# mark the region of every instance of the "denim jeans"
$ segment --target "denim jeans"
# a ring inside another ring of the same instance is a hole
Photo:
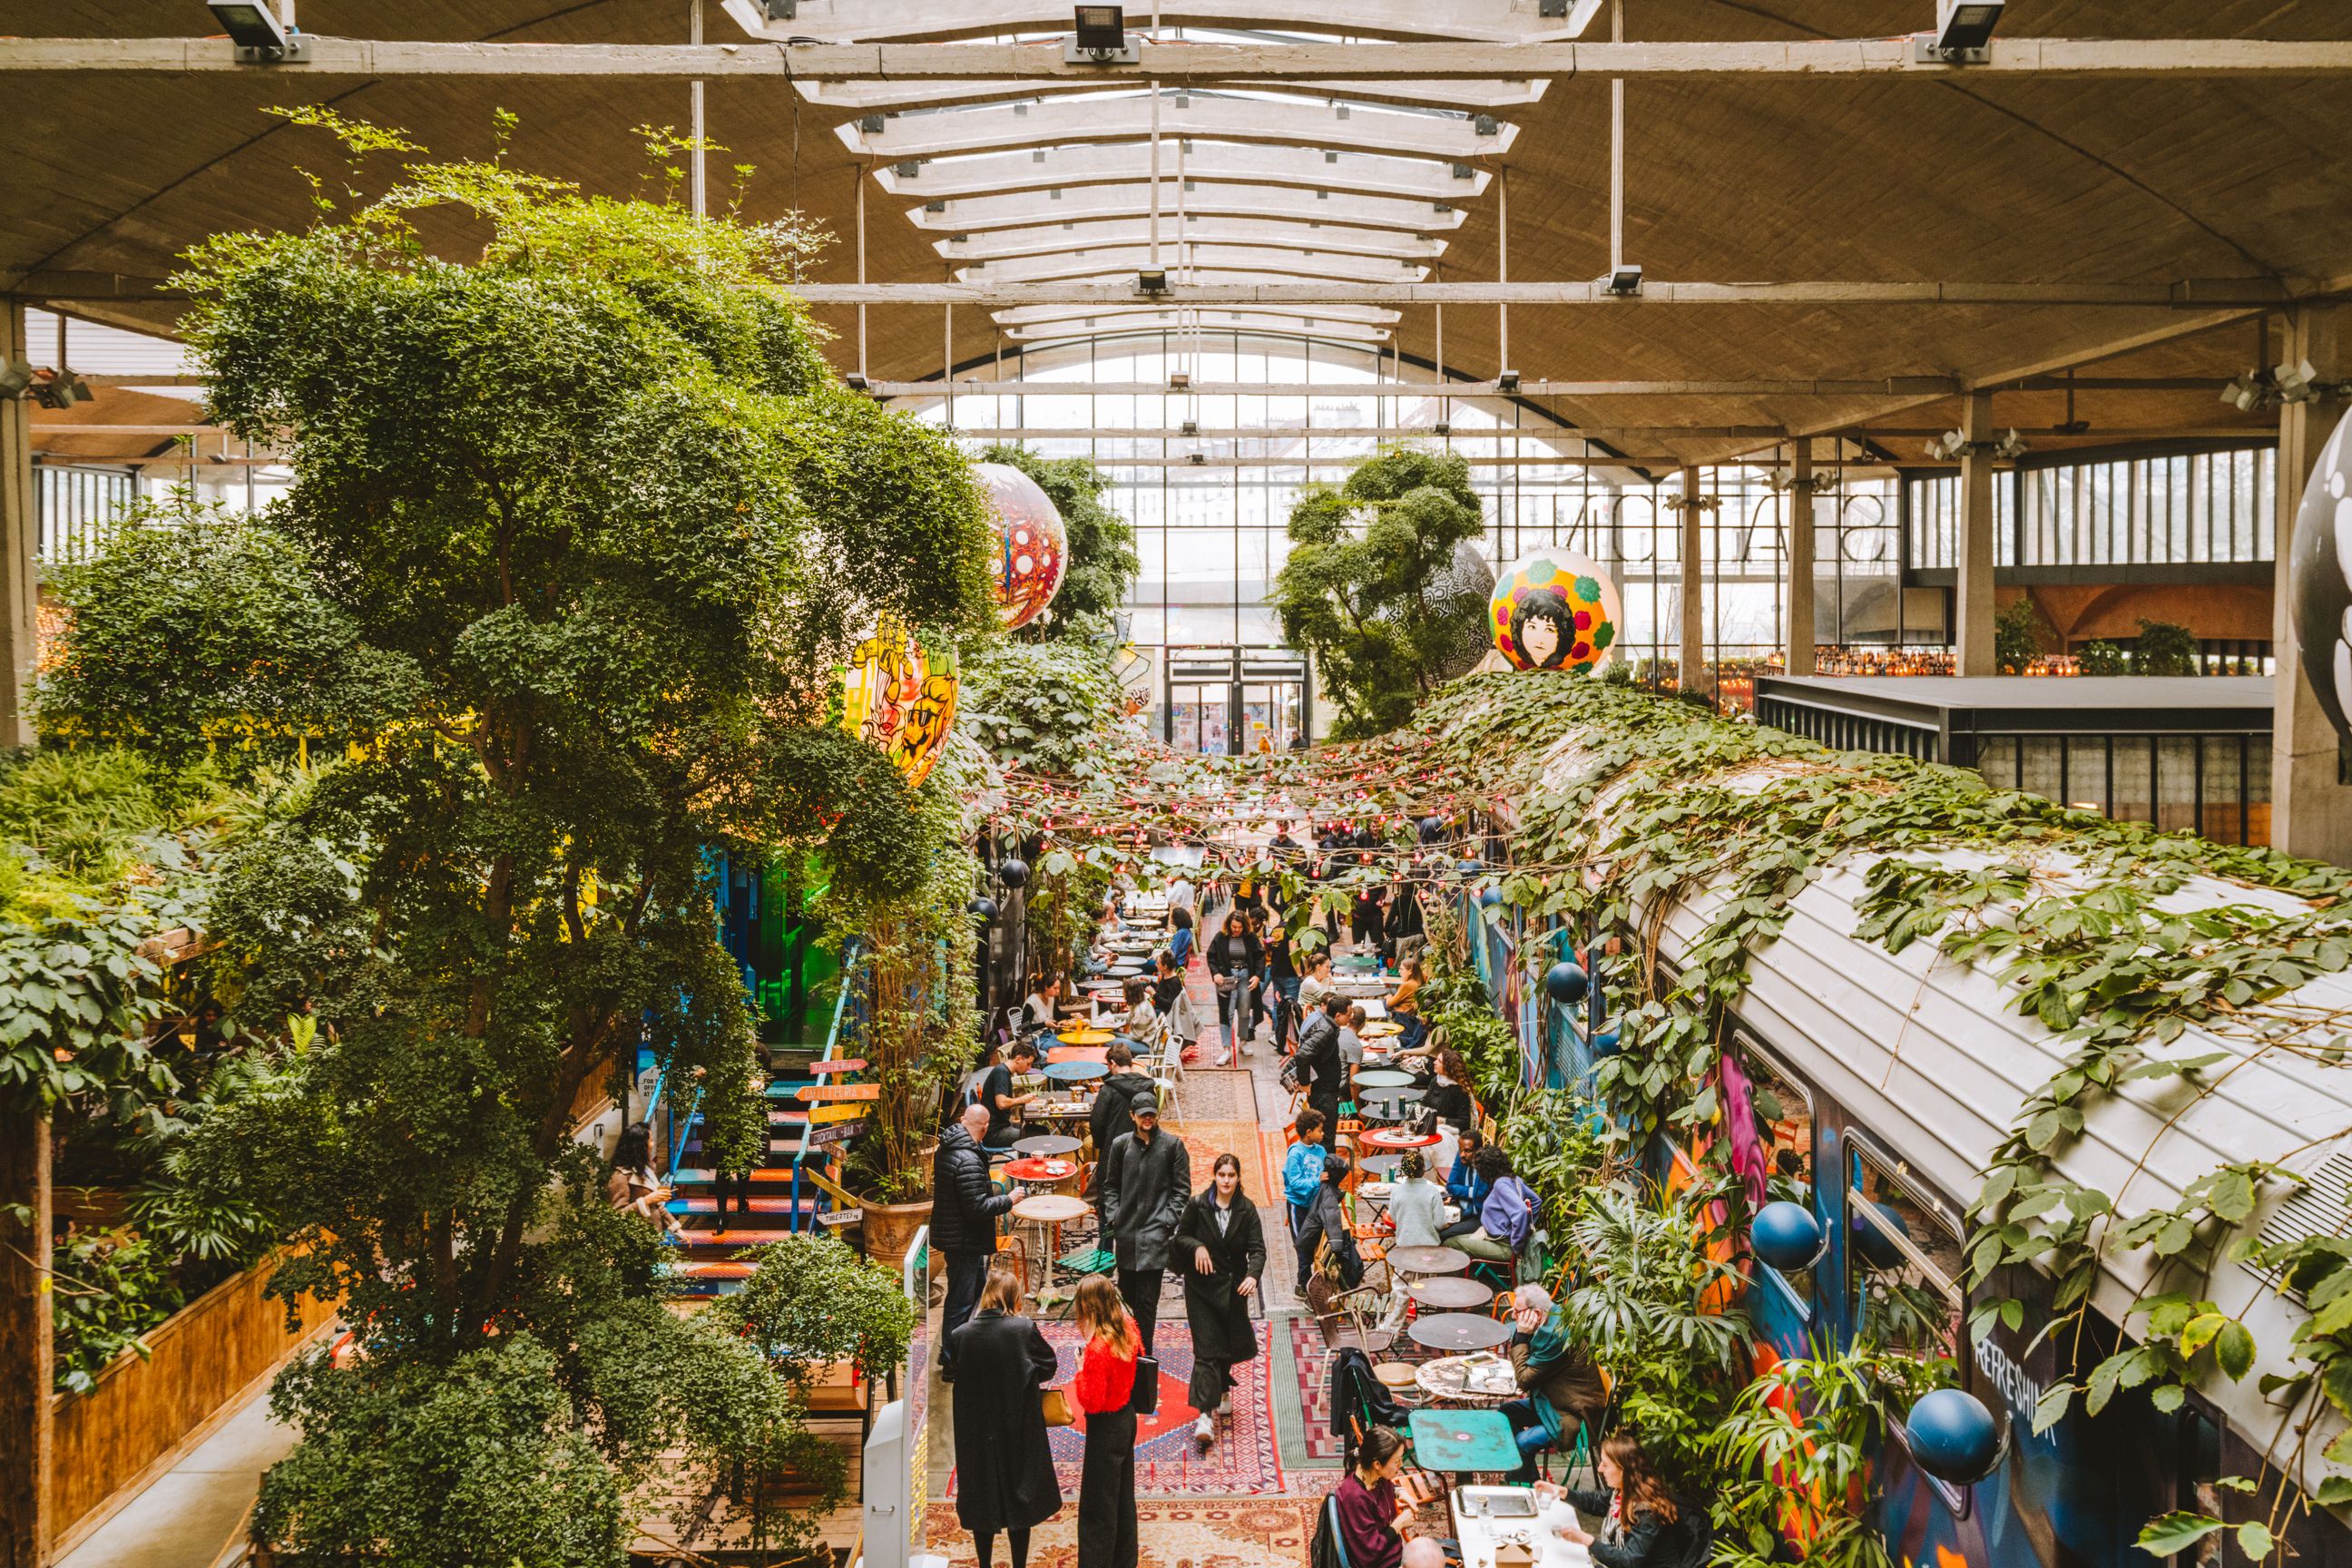
[[[1218,993],[1220,1020],[1224,1029],[1226,1047],[1230,1051],[1235,1047],[1237,1035],[1245,1039],[1250,1032],[1250,1019],[1255,1008],[1255,979],[1244,978],[1238,981],[1232,990]]]
[[[1554,1444],[1531,1398],[1508,1402],[1501,1406],[1501,1412],[1510,1423],[1522,1458],[1521,1467],[1513,1476],[1514,1482],[1530,1484],[1539,1478],[1537,1456]]]

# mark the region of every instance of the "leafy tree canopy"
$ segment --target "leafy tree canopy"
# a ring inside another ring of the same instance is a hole
[[[1049,618],[1033,622],[1013,635],[1024,643],[1075,639],[1109,642],[1116,614],[1126,603],[1140,567],[1133,526],[1101,500],[1111,482],[1093,462],[1080,456],[1051,460],[1013,443],[997,443],[985,449],[977,460],[1015,467],[1039,484],[1061,515],[1067,535],[1065,575],[1051,605]]]
[[[1031,644],[1005,642],[965,659],[958,722],[1003,764],[1040,772],[1083,776],[1105,776],[1132,761],[1105,750],[1110,731],[1123,710],[1123,691],[1105,647],[1070,642]]]
[[[1287,642],[1314,655],[1322,686],[1339,709],[1334,738],[1357,738],[1384,732],[1406,721],[1416,703],[1458,672],[1459,653],[1483,637],[1484,599],[1442,590],[1457,546],[1481,537],[1484,520],[1461,455],[1392,447],[1360,463],[1341,486],[1314,485],[1302,492],[1289,517],[1291,553],[1275,580],[1273,599]]]

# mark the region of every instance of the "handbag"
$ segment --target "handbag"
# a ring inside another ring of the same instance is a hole
[[[1040,1391],[1040,1407],[1045,1426],[1049,1428],[1073,1426],[1076,1420],[1076,1413],[1065,1387],[1049,1387]]]
[[[1160,1363],[1153,1356],[1140,1354],[1136,1358],[1134,1380],[1128,1406],[1129,1411],[1138,1415],[1148,1416],[1156,1414],[1159,1404]]]

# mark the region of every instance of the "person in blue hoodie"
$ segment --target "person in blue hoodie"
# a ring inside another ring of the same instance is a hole
[[[1474,1128],[1461,1131],[1456,1157],[1447,1178],[1446,1192],[1448,1200],[1459,1208],[1464,1218],[1474,1221],[1482,1209],[1491,1184],[1476,1171],[1475,1154],[1484,1147],[1484,1136]]]
[[[1283,1169],[1283,1182],[1291,1234],[1295,1239],[1309,1208],[1314,1205],[1324,1179],[1326,1119],[1321,1112],[1310,1107],[1301,1110],[1294,1124],[1295,1141],[1287,1153]]]

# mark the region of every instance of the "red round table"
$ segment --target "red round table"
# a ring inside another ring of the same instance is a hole
[[[1079,1165],[1073,1160],[1046,1157],[1034,1157],[1008,1163],[1004,1168],[1006,1175],[1013,1181],[1028,1184],[1049,1187],[1066,1181],[1078,1173]]]
[[[1441,1141],[1435,1133],[1423,1134],[1411,1133],[1394,1130],[1375,1128],[1359,1133],[1359,1142],[1366,1148],[1392,1152],[1433,1146]]]

